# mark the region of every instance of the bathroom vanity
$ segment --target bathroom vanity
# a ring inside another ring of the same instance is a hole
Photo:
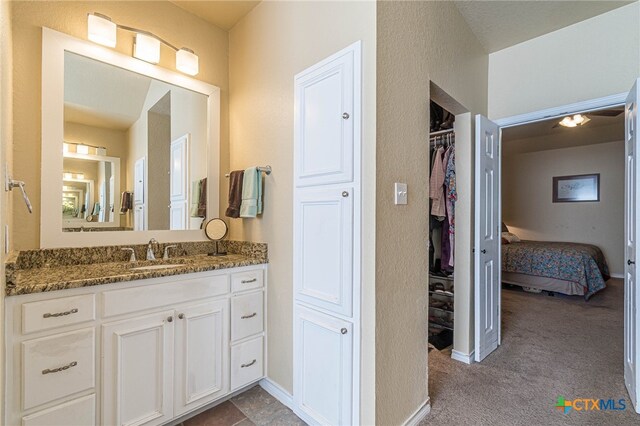
[[[234,254],[223,257],[212,257],[201,253],[158,262],[119,262],[67,264],[65,256],[55,255],[33,268],[21,268],[19,260],[8,268],[8,284],[5,302],[6,337],[6,417],[3,424],[31,426],[57,424],[74,425],[155,425],[167,423],[209,406],[265,377],[266,319],[266,244],[262,255]]]

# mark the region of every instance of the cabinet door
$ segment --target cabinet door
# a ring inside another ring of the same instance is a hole
[[[295,295],[297,300],[347,316],[352,316],[353,277],[353,196],[351,187],[328,189],[310,189],[298,190],[296,194],[294,224],[294,271]]]
[[[135,162],[134,167],[134,202],[137,204],[141,204],[145,203],[145,196],[144,192],[145,186],[145,157],[142,157]]]
[[[102,389],[102,425],[155,425],[165,423],[173,417],[173,383],[174,311],[164,311],[153,314],[102,325],[103,354]]]
[[[187,201],[183,200],[179,201],[172,200],[170,206],[170,230],[186,230],[187,228],[188,211],[187,208]]]
[[[144,205],[136,205],[134,208],[134,230],[137,231],[141,231],[145,230],[145,212]]]
[[[348,182],[353,181],[354,135],[354,123],[360,119],[354,108],[354,79],[357,75],[354,71],[354,63],[355,51],[347,50],[342,54],[328,61],[319,64],[297,75],[295,81],[295,119],[294,123],[295,147],[295,167],[296,187]]]
[[[192,306],[178,310],[178,317],[176,321],[175,384],[175,416],[180,415],[217,398],[227,392],[228,388],[229,320],[228,300],[226,299]]]
[[[297,306],[295,315],[294,348],[294,404],[297,410],[302,411],[302,418],[309,417],[319,424],[340,425],[352,424],[352,388],[353,358],[352,323],[305,308]]]

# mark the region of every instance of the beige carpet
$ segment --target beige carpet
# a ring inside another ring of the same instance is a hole
[[[503,344],[481,363],[467,365],[454,361],[435,350],[429,352],[429,392],[432,407],[431,412],[422,424],[481,425],[567,425],[640,424],[640,419],[631,406],[623,381],[623,282],[619,278],[608,281],[608,288],[587,302],[580,297],[559,296],[553,297],[513,290],[502,290]],[[584,398],[625,399],[627,407],[626,411],[572,412],[565,414],[553,407],[560,394],[567,399]]]

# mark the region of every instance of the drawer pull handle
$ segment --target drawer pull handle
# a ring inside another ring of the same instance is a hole
[[[70,368],[74,367],[78,364],[75,360],[67,365],[60,367],[52,369],[46,369],[42,371],[43,376],[44,375],[52,373],[55,373],[70,369]]]
[[[246,280],[242,280],[241,283],[244,284],[252,283],[257,281],[257,278],[252,278],[254,279]]]
[[[241,319],[247,319],[255,317],[258,314],[255,312],[249,315],[245,315],[241,316]]]
[[[242,363],[241,368],[244,368],[249,367],[253,365],[258,361],[255,359],[253,359],[253,361],[247,364],[243,364]]]
[[[68,311],[56,313],[47,313],[43,314],[43,318],[58,317],[62,316],[66,316],[72,314],[78,313],[78,309],[76,308],[75,308]]]

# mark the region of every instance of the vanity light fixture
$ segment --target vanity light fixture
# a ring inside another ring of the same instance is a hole
[[[107,16],[97,13],[88,13],[88,36],[89,40],[108,47],[112,48],[116,46],[116,33],[117,25]]]
[[[137,58],[156,65],[160,60],[160,41],[152,35],[148,35],[144,33],[136,33],[133,52],[133,56]]]
[[[566,116],[558,123],[562,126],[571,128],[583,125],[591,120],[586,116],[581,114],[576,114],[572,116]]]
[[[87,145],[79,144],[77,145],[76,146],[76,151],[78,154],[82,154],[86,155],[89,154],[89,146]]]
[[[71,179],[73,178],[73,174],[69,172],[64,172],[63,174],[63,178],[67,180]]]
[[[92,41],[112,48],[116,46],[116,30],[119,29],[136,33],[133,51],[133,56],[139,59],[155,64],[159,63],[160,59],[160,43],[164,44],[176,52],[176,67],[179,71],[192,76],[197,75],[199,71],[199,58],[192,50],[185,47],[179,49],[175,46],[163,39],[150,32],[127,26],[117,24],[111,20],[108,16],[93,12],[88,14],[88,38]]]

